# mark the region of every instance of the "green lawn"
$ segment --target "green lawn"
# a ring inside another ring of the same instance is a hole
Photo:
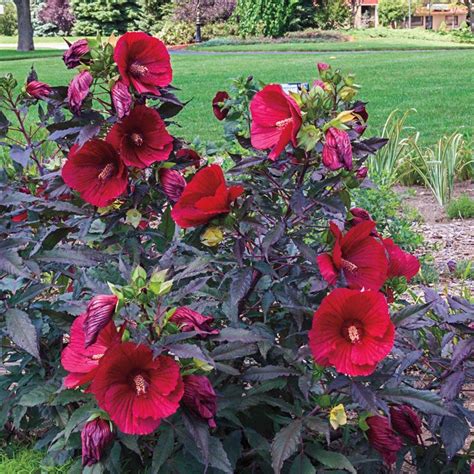
[[[404,110],[414,107],[418,112],[412,116],[409,123],[420,131],[422,141],[427,144],[434,143],[442,135],[459,129],[472,138],[474,126],[472,107],[474,100],[474,86],[472,72],[474,68],[474,51],[453,51],[428,52],[395,52],[296,54],[247,54],[173,55],[174,84],[182,89],[180,95],[183,100],[193,99],[178,117],[183,128],[173,131],[190,140],[199,135],[203,140],[218,140],[221,135],[220,123],[214,118],[210,104],[213,96],[217,90],[226,89],[233,78],[239,75],[252,75],[264,81],[283,82],[310,81],[316,78],[316,63],[323,61],[356,73],[358,83],[362,85],[360,98],[369,102],[368,109],[370,116],[371,131],[375,132],[384,122],[389,113],[396,108]],[[33,62],[41,80],[54,84],[63,84],[72,77],[73,72],[66,69],[59,58],[44,58],[37,61],[0,61],[0,75],[13,71],[18,78],[25,77]]]
[[[38,49],[34,51],[30,52],[21,52],[11,49],[12,50],[5,49],[0,51],[0,61],[9,61],[19,59],[27,59],[34,58],[36,59],[48,57],[60,57],[63,52],[58,50],[52,49]]]
[[[62,37],[35,37],[34,39],[35,45],[42,44],[59,43],[63,42]],[[14,46],[17,42],[17,36],[4,36],[0,35],[0,44],[10,44]],[[67,39],[72,42],[83,37],[67,36]]]

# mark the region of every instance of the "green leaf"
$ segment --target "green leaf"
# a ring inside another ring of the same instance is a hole
[[[316,474],[316,469],[312,464],[309,458],[303,454],[296,457],[292,464],[290,469],[289,474]]]
[[[40,405],[47,402],[53,394],[55,390],[53,387],[46,385],[39,385],[23,395],[20,399],[19,402],[20,405],[28,407],[32,407]]]
[[[161,468],[167,460],[171,455],[173,451],[174,447],[174,433],[172,429],[167,427],[167,428],[160,431],[160,433],[157,444],[153,452],[152,462],[152,466],[151,471],[154,473],[158,473]]]
[[[332,469],[343,469],[353,474],[357,474],[357,471],[347,458],[347,457],[339,453],[325,450],[314,445],[308,445],[306,448],[306,452],[313,458],[325,466]]]
[[[12,341],[19,347],[27,352],[37,359],[40,360],[38,337],[36,329],[30,320],[28,314],[20,310],[12,308],[7,311],[5,315],[7,333]]]
[[[275,474],[280,474],[284,461],[290,457],[298,448],[301,442],[302,420],[298,419],[293,421],[288,425],[280,430],[276,435],[272,443],[271,450],[272,460],[272,464]]]
[[[140,223],[142,216],[140,212],[136,209],[129,209],[126,214],[126,218],[125,223],[130,225],[136,229]]]
[[[209,441],[209,450],[210,448],[209,457],[209,464],[213,467],[227,474],[233,474],[234,472],[226,452],[223,446],[221,441],[215,437],[211,437]]]
[[[94,409],[93,405],[89,404],[82,406],[74,411],[71,416],[65,428],[64,433],[65,440],[67,440],[72,432],[74,431],[79,424],[87,420],[92,413]]]

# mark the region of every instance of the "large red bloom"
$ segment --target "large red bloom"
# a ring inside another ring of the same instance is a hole
[[[272,148],[268,158],[275,160],[282,152],[290,141],[295,147],[297,144],[297,135],[302,123],[301,111],[298,105],[292,97],[284,92],[280,84],[270,84],[265,87],[255,95],[250,104],[250,109],[252,117],[251,132],[251,145],[257,149],[263,149]]]
[[[61,354],[61,362],[64,369],[70,372],[64,379],[64,383],[67,388],[75,388],[91,381],[94,377],[100,360],[111,346],[120,343],[120,336],[115,325],[111,320],[99,333],[96,342],[90,345],[86,349],[85,344],[86,335],[84,331],[84,322],[86,318],[86,314],[82,314],[75,319],[72,325],[70,333],[70,342],[63,350]]]
[[[377,292],[352,290],[344,288],[337,288],[325,297],[315,314],[309,336],[310,349],[316,362],[323,366],[334,366],[338,372],[354,376],[364,376],[373,373],[379,361],[386,357],[393,347],[394,339],[394,326],[390,319],[387,303],[383,295]]]
[[[67,160],[62,169],[62,177],[66,184],[79,192],[83,199],[93,205],[101,207],[109,205],[126,190],[128,179],[127,169],[112,145],[100,139],[93,139],[85,143],[80,149],[76,144],[70,151]]]
[[[144,105],[138,105],[131,111],[129,115],[113,126],[107,137],[107,141],[113,145],[120,153],[121,158],[125,164],[142,169],[150,165],[155,162],[167,160],[172,150],[173,137],[168,132],[162,119],[157,111]]]
[[[209,222],[211,219],[222,214],[226,214],[230,212],[230,205],[242,194],[244,190],[242,186],[227,186],[222,169],[217,165],[211,165],[201,170],[196,174],[185,188],[176,204],[173,208],[171,215],[174,220],[179,226],[184,228],[193,227]]]
[[[172,82],[172,71],[169,54],[163,42],[158,39],[141,32],[129,32],[121,36],[116,45],[114,52],[114,59],[118,67],[119,72],[125,85],[132,84],[135,89],[138,93],[149,93],[159,95],[158,87],[166,87]]]
[[[99,407],[107,412],[121,431],[127,434],[141,435],[151,433],[159,426],[161,419],[169,416],[176,412],[184,391],[183,385],[178,364],[171,358],[167,356],[160,356],[154,359],[152,350],[148,347],[130,342],[126,342],[115,347],[103,357],[92,384],[91,391],[96,397]]]
[[[383,240],[383,244],[387,252],[389,261],[388,274],[388,278],[401,277],[405,277],[407,281],[410,281],[418,272],[420,268],[420,264],[417,257],[409,253],[404,251],[394,243],[392,239],[388,238]]]
[[[330,284],[335,284],[341,271],[350,288],[379,290],[386,280],[388,263],[383,245],[375,238],[370,235],[375,227],[374,221],[364,221],[351,228],[344,236],[336,225],[331,221],[330,229],[335,238],[335,242],[332,254],[326,253],[318,256],[317,261],[322,277]]]

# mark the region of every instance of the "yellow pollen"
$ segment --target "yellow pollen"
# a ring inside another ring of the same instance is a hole
[[[136,375],[133,379],[134,382],[137,395],[141,395],[146,394],[147,390],[147,383],[142,375]]]
[[[279,128],[283,128],[285,127],[293,121],[293,118],[288,118],[283,120],[277,121],[275,125]]]
[[[138,63],[133,63],[130,67],[130,71],[132,75],[137,76],[142,76],[148,73],[148,68],[145,66]]]
[[[351,342],[353,343],[358,342],[360,341],[360,337],[359,332],[356,326],[352,325],[350,326],[349,326],[347,330],[348,336]]]
[[[131,138],[131,139],[135,145],[140,146],[143,144],[143,138],[140,134],[136,133],[132,133]]]
[[[99,180],[104,181],[108,180],[114,173],[115,169],[115,167],[112,163],[108,163],[102,170],[99,174],[98,177]]]
[[[354,264],[353,263],[343,259],[341,259],[343,269],[348,271],[352,273],[354,273],[357,271],[358,267]]]
[[[94,360],[99,360],[105,355],[103,354],[95,354],[91,356],[91,359]]]

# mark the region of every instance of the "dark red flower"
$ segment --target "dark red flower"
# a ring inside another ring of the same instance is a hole
[[[362,167],[357,170],[355,175],[357,179],[362,181],[363,180],[367,177],[368,172],[368,168],[366,167]]]
[[[214,164],[200,170],[192,179],[186,187],[171,212],[172,217],[177,224],[182,228],[195,227],[208,222],[215,217],[220,215],[229,213],[231,204],[242,194],[244,190],[242,186],[227,186],[223,172],[220,166]]]
[[[183,395],[183,383],[181,378],[179,365],[169,356],[160,356],[155,358],[150,347],[129,342],[114,346],[114,350],[108,351],[102,359],[93,381],[91,391],[96,397],[99,407],[107,412],[113,421],[123,433],[136,435],[151,434],[159,425],[161,420],[175,413],[179,407],[179,403]]]
[[[331,285],[336,283],[338,276],[342,271],[349,288],[380,290],[387,277],[388,262],[383,245],[375,238],[369,235],[375,228],[375,223],[371,221],[364,221],[353,227],[343,236],[338,227],[331,221],[330,230],[335,238],[332,254],[327,253],[317,256],[317,262],[322,276]]]
[[[419,444],[419,438],[422,432],[422,421],[416,412],[408,405],[399,405],[390,407],[390,414],[392,426],[395,431],[409,440],[411,444],[415,445]]]
[[[28,82],[26,86],[26,90],[27,94],[34,98],[39,99],[43,99],[51,94],[52,90],[51,86],[45,83],[38,81],[33,80],[33,81]]]
[[[128,87],[123,81],[119,80],[114,85],[111,91],[111,95],[114,107],[117,114],[118,118],[122,119],[124,117],[129,114],[133,100]]]
[[[69,85],[68,90],[67,97],[68,103],[72,111],[77,115],[80,111],[83,103],[89,93],[91,85],[93,81],[92,75],[86,70],[81,72],[72,79]]]
[[[64,52],[63,56],[63,60],[68,69],[74,68],[80,65],[82,57],[89,52],[89,47],[87,39],[80,39],[71,44],[68,49]]]
[[[189,164],[196,167],[197,170],[200,166],[201,158],[197,152],[191,149],[187,148],[183,148],[176,152],[177,163]]]
[[[136,167],[142,169],[149,166],[155,162],[167,160],[172,150],[173,137],[169,134],[163,121],[157,111],[144,105],[138,105],[131,111],[129,115],[113,126],[107,137],[107,141],[113,145],[120,153],[121,158],[126,165]]]
[[[17,223],[27,220],[28,216],[28,214],[26,210],[25,211],[21,211],[21,212],[11,217],[11,221]]]
[[[186,181],[179,171],[173,169],[161,168],[159,171],[159,175],[160,183],[162,187],[163,191],[170,201],[174,202],[178,201],[186,186]]]
[[[141,32],[129,32],[121,36],[116,45],[114,52],[114,58],[123,81],[127,86],[131,84],[139,94],[147,93],[159,95],[159,87],[166,87],[172,82],[172,71],[169,54],[163,42],[158,39]]]
[[[84,322],[85,342],[85,348],[96,342],[99,333],[111,320],[116,308],[118,300],[117,296],[113,295],[99,295],[92,298],[89,303],[86,310],[86,317]]]
[[[312,327],[309,333],[309,345],[316,363],[323,366],[334,366],[338,372],[353,376],[365,376],[373,373],[378,363],[389,354],[393,346],[395,329],[390,319],[387,303],[383,295],[377,292],[352,290],[344,288],[337,288],[324,298],[314,316]]]
[[[228,114],[229,109],[222,104],[231,97],[229,95],[226,91],[218,91],[212,101],[213,112],[216,118],[221,121],[221,120],[225,119]]]
[[[81,432],[82,450],[82,466],[90,466],[99,462],[102,458],[108,445],[113,441],[114,435],[111,429],[111,423],[103,418],[98,417],[86,423]]]
[[[407,281],[410,281],[418,272],[420,268],[420,264],[417,257],[409,253],[404,251],[394,243],[392,239],[388,238],[383,240],[383,244],[388,255],[389,266],[388,269],[388,278],[401,277],[405,277]]]
[[[297,135],[302,123],[301,111],[295,100],[289,95],[285,93],[281,85],[277,84],[271,84],[266,86],[254,96],[250,104],[250,109],[252,117],[251,130],[251,142],[253,147],[260,150],[272,148],[268,158],[275,160],[283,151],[290,141],[296,148],[297,144]]]
[[[94,377],[100,360],[109,348],[119,343],[121,338],[114,323],[112,321],[107,324],[99,334],[95,343],[86,348],[85,343],[84,322],[87,314],[82,314],[75,319],[70,330],[70,339],[69,343],[63,350],[61,354],[61,362],[64,369],[70,372],[64,379],[64,383],[67,388],[75,388],[91,381]]]
[[[203,315],[187,307],[178,307],[170,319],[170,321],[178,325],[183,332],[196,331],[200,336],[215,335],[219,333],[219,329],[212,329],[211,324],[214,320],[212,317]]]
[[[348,170],[352,170],[352,149],[349,136],[346,131],[345,131],[332,127],[327,130],[325,137],[325,141],[322,153],[322,160],[324,165],[331,170],[337,170],[343,167]]]
[[[93,205],[101,207],[109,205],[126,190],[128,182],[128,175],[127,170],[117,152],[111,144],[99,139],[93,139],[85,143],[80,149],[76,144],[71,148],[67,160],[62,169],[62,177],[66,184],[79,192],[83,199]]]
[[[326,63],[317,63],[317,67],[319,72],[325,71],[329,69],[330,67],[331,66]]]
[[[369,212],[362,208],[351,208],[350,211],[349,211],[353,218],[347,221],[351,226],[354,226],[360,223],[365,221],[369,221],[374,222]]]
[[[217,409],[216,394],[208,378],[204,376],[194,375],[190,375],[183,378],[184,386],[184,394],[182,400],[182,404],[188,408],[193,414],[207,422],[210,428],[216,428],[216,424],[214,419]]]
[[[402,442],[400,438],[392,429],[389,424],[388,418],[380,416],[371,416],[366,419],[369,429],[367,432],[368,439],[373,448],[380,453],[385,463],[390,466],[395,463],[398,451],[402,448]]]

